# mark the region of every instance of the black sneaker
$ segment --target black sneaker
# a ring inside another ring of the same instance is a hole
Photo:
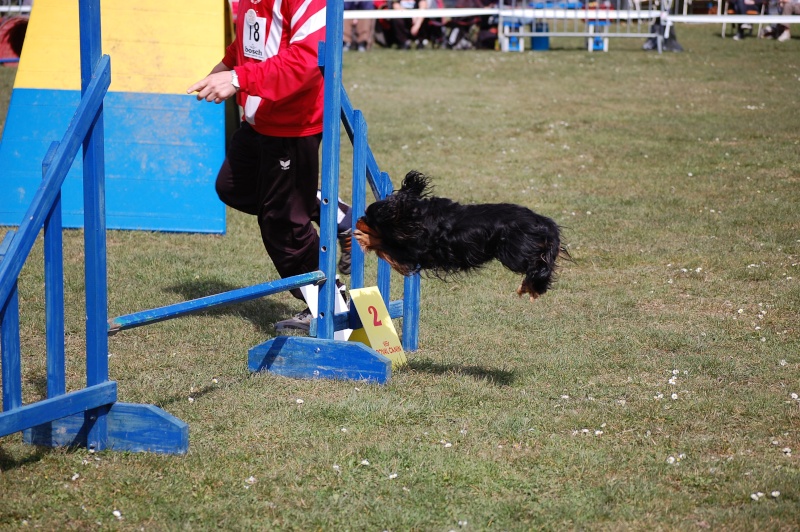
[[[310,323],[313,318],[310,310],[307,308],[290,318],[276,323],[275,326],[276,331],[291,330],[298,330],[308,332],[310,329]]]
[[[352,239],[352,229],[348,228],[347,230],[342,232],[337,235],[341,250],[341,255],[337,265],[339,273],[345,275],[349,275],[351,272],[351,261]]]

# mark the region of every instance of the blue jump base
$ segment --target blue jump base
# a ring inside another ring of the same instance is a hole
[[[283,337],[274,338],[249,350],[248,358],[248,369],[252,372],[266,371],[286,377],[301,379],[339,379],[363,381],[369,381],[379,384],[386,384],[391,378],[391,361],[365,345],[360,343],[317,339],[306,337]]]

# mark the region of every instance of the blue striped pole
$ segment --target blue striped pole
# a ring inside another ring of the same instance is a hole
[[[326,277],[321,271],[317,271],[251,286],[193,300],[130,314],[113,318],[108,321],[108,334],[114,334],[120,331],[151,324],[175,318],[206,309],[250,300],[312,284],[318,284],[325,281]]]

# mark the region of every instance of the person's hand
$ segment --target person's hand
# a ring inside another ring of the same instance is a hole
[[[231,82],[231,71],[228,70],[210,74],[187,89],[187,94],[197,93],[196,97],[198,101],[205,100],[209,102],[220,103],[234,95],[237,91]]]

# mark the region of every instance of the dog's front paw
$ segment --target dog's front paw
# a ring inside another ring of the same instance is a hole
[[[516,291],[517,295],[521,297],[525,293],[529,294],[529,301],[534,302],[538,298],[540,294],[530,289],[523,283],[518,288]]]

